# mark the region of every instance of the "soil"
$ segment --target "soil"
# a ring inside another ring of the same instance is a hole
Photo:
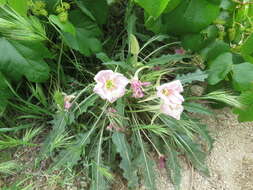
[[[207,123],[212,134],[215,140],[213,149],[208,157],[206,162],[210,170],[210,177],[203,176],[192,168],[186,166],[184,169],[181,187],[182,190],[253,190],[253,122],[245,123],[239,123],[235,115],[232,114],[230,109],[226,108],[224,109],[215,111],[216,118],[206,117],[202,118],[203,122]],[[174,190],[168,179],[164,177],[166,173],[163,171],[159,172],[158,185],[158,190]]]

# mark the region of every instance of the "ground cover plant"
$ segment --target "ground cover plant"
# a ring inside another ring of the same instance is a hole
[[[231,106],[241,122],[253,120],[252,87],[253,82],[252,47],[252,25],[253,5],[251,1],[224,0],[137,0],[77,0],[73,1],[51,0],[0,0],[0,86],[1,90],[0,99],[1,124],[0,133],[0,168],[1,178],[8,182],[9,177],[21,173],[32,165],[21,166],[11,157],[22,148],[34,148],[35,152],[32,168],[42,170],[44,175],[78,177],[81,173],[87,181],[86,189],[97,190],[110,189],[118,177],[131,189],[137,189],[142,185],[151,190],[156,189],[156,167],[166,168],[175,189],[179,189],[181,178],[181,161],[187,161],[199,171],[208,176],[208,169],[205,164],[205,159],[212,146],[213,140],[208,131],[208,127],[192,116],[192,113],[203,114],[213,116],[208,106],[219,108],[225,106]],[[1,188],[8,189],[42,189],[37,185],[24,183],[30,179],[36,177],[37,173],[31,171],[11,184],[3,184]],[[64,188],[65,180],[60,185]]]

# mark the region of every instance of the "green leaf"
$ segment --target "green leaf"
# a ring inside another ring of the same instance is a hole
[[[8,40],[4,38],[0,38],[0,52],[6,52],[1,56],[0,65],[0,70],[9,78],[13,80],[19,80],[24,74],[27,79],[33,82],[43,82],[47,80],[49,76],[49,67],[43,59],[43,58],[47,58],[52,57],[50,53],[41,43],[35,42],[37,43],[25,42],[19,42]]]
[[[47,137],[44,142],[41,149],[41,154],[43,158],[47,156],[51,153],[52,153],[55,147],[55,145],[57,142],[57,138],[63,134],[68,123],[68,113],[67,113],[64,111],[63,111],[56,114],[53,121],[52,122],[53,128],[52,130]]]
[[[167,155],[168,159],[166,159],[166,169],[167,169],[170,176],[172,182],[175,186],[176,189],[180,189],[179,188],[181,180],[181,167],[178,159],[178,155],[177,151],[172,148],[166,143],[166,157]]]
[[[186,74],[178,75],[177,74],[176,80],[180,80],[182,84],[191,84],[193,82],[197,81],[204,82],[206,78],[207,79],[208,78],[208,74],[204,71],[202,71],[199,69],[198,68],[195,72]]]
[[[61,22],[58,17],[59,16],[54,15],[50,15],[49,18],[49,20],[60,28],[63,32],[67,32],[73,35],[74,37],[76,33],[75,28],[72,23],[68,21],[64,22]]]
[[[137,38],[136,39],[135,35],[131,34],[130,37],[130,52],[134,55],[138,55],[139,54],[140,48]]]
[[[245,91],[240,95],[239,100],[243,105],[243,108],[236,108],[232,111],[236,114],[238,114],[238,120],[241,122],[253,121],[253,91]]]
[[[149,158],[149,157],[146,152],[146,150],[144,146],[144,143],[140,134],[140,133],[139,129],[137,132],[137,136],[139,144],[141,148],[139,164],[139,168],[140,166],[142,169],[142,173],[144,177],[144,184],[146,189],[149,190],[156,190],[155,180],[156,182],[156,180],[154,168],[155,166],[155,162]]]
[[[151,66],[155,66],[160,65],[169,64],[171,63],[180,61],[185,58],[189,58],[190,57],[189,55],[173,54],[169,54],[167,55],[162,55],[162,56],[158,58],[154,58],[150,60],[147,64],[147,65]]]
[[[133,156],[130,147],[130,146],[127,141],[125,135],[123,134],[124,133],[114,132],[112,136],[112,140],[117,149],[117,151],[120,155],[122,160],[121,159],[120,167],[124,170],[123,175],[128,182],[128,186],[129,188],[133,188],[137,186],[138,184],[138,180],[137,171],[136,167],[132,164]]]
[[[10,5],[11,9],[12,8],[21,15],[26,17],[27,15],[28,5],[28,1],[26,0],[7,0],[9,5]]]
[[[108,8],[107,1],[105,0],[77,0],[77,4],[84,13],[93,20],[95,19],[99,25],[102,25],[106,23],[107,22],[108,12]]]
[[[233,66],[233,84],[235,88],[236,89],[240,91],[250,90],[253,89],[253,64],[245,62],[246,63],[237,64]]]
[[[170,0],[164,12],[167,13],[171,12],[173,10],[180,4],[182,0]]]
[[[156,18],[160,16],[166,8],[168,4],[171,1],[169,0],[155,0],[157,1],[151,0],[135,0],[135,2],[143,8],[144,8],[145,11],[150,15]]]
[[[96,23],[95,23],[88,18],[79,11],[72,11],[70,14],[70,21],[72,22],[76,29],[76,35],[74,36],[69,33],[65,33],[64,32],[63,37],[67,45],[76,50],[80,52],[86,56],[90,56],[94,53],[98,53],[102,51],[102,44],[99,39],[100,35],[101,37],[101,32]]]
[[[173,34],[177,35],[189,33],[196,33],[204,29],[208,26],[215,20],[219,13],[219,6],[209,2],[206,0],[196,0],[186,1],[186,0],[181,2],[179,6],[178,6],[172,11],[168,13],[163,14],[162,17],[163,21],[163,25],[166,31]]]
[[[76,140],[65,149],[60,152],[55,161],[53,168],[71,168],[76,165],[81,158],[81,155],[84,149],[85,145],[89,144],[90,143],[90,139],[87,132],[83,134],[80,134]],[[84,143],[81,141],[84,139],[86,139]]]
[[[198,103],[186,102],[182,105],[184,105],[184,109],[189,112],[193,113],[197,113],[207,115],[213,115],[214,113],[207,108],[200,104]]]
[[[217,40],[213,42],[203,49],[202,49],[200,53],[203,58],[208,61],[212,61],[213,60],[217,57],[223,53],[231,51],[230,50],[230,48],[228,44],[220,40]]]
[[[91,185],[90,190],[106,190],[108,189],[108,185],[105,178],[106,176],[103,169],[102,156],[102,152],[103,134],[103,129],[102,129],[99,136],[100,136],[99,139],[96,150],[95,151],[95,161],[92,165],[92,181]]]
[[[80,103],[75,109],[74,112],[78,112],[76,113],[76,117],[77,117],[86,112],[87,112],[87,109],[91,106],[93,106],[98,98],[99,97],[95,94],[92,94],[86,98],[81,102]]]
[[[0,6],[5,5],[7,3],[6,0],[0,0]]]
[[[208,71],[209,76],[208,79],[208,83],[212,85],[214,85],[216,84],[225,78],[228,73],[232,70],[233,62],[232,58],[232,54],[227,52],[220,55],[215,59],[209,63],[210,67]]]
[[[202,151],[201,145],[194,143],[189,137],[185,135],[181,135],[177,134],[176,137],[178,141],[178,145],[181,146],[181,149],[184,149],[186,154],[186,157],[191,161],[195,168],[202,172],[206,175],[209,175],[209,172],[207,167],[205,163],[206,153]]]
[[[201,37],[201,34],[187,34],[189,35],[184,35],[182,41],[182,47],[187,50],[189,49],[193,51],[198,51],[203,47],[203,43],[204,39],[202,35]]]
[[[2,115],[5,110],[8,103],[8,99],[12,96],[10,91],[8,87],[7,80],[4,75],[0,72],[0,92],[1,90],[0,97],[0,116]]]
[[[253,59],[252,55],[253,51],[252,49],[253,45],[253,34],[251,34],[244,43],[241,47],[241,53],[244,58],[247,61],[251,61],[249,62],[253,63]]]

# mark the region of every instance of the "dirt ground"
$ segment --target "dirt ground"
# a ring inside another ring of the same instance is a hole
[[[201,175],[196,171],[193,168],[185,167],[181,186],[181,190],[253,190],[253,123],[239,123],[236,118],[236,116],[232,114],[230,109],[226,108],[222,110],[215,111],[216,118],[204,117],[203,121],[208,124],[215,140],[213,149],[207,159],[207,163],[210,170],[210,178]],[[160,171],[157,184],[159,190],[173,190],[173,188],[166,176],[164,171]]]

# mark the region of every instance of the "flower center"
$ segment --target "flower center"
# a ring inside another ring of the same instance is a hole
[[[163,89],[162,92],[165,96],[170,96],[172,93],[172,91],[168,89]]]
[[[113,90],[111,89],[115,88],[115,86],[113,80],[107,80],[105,85],[108,90]]]

